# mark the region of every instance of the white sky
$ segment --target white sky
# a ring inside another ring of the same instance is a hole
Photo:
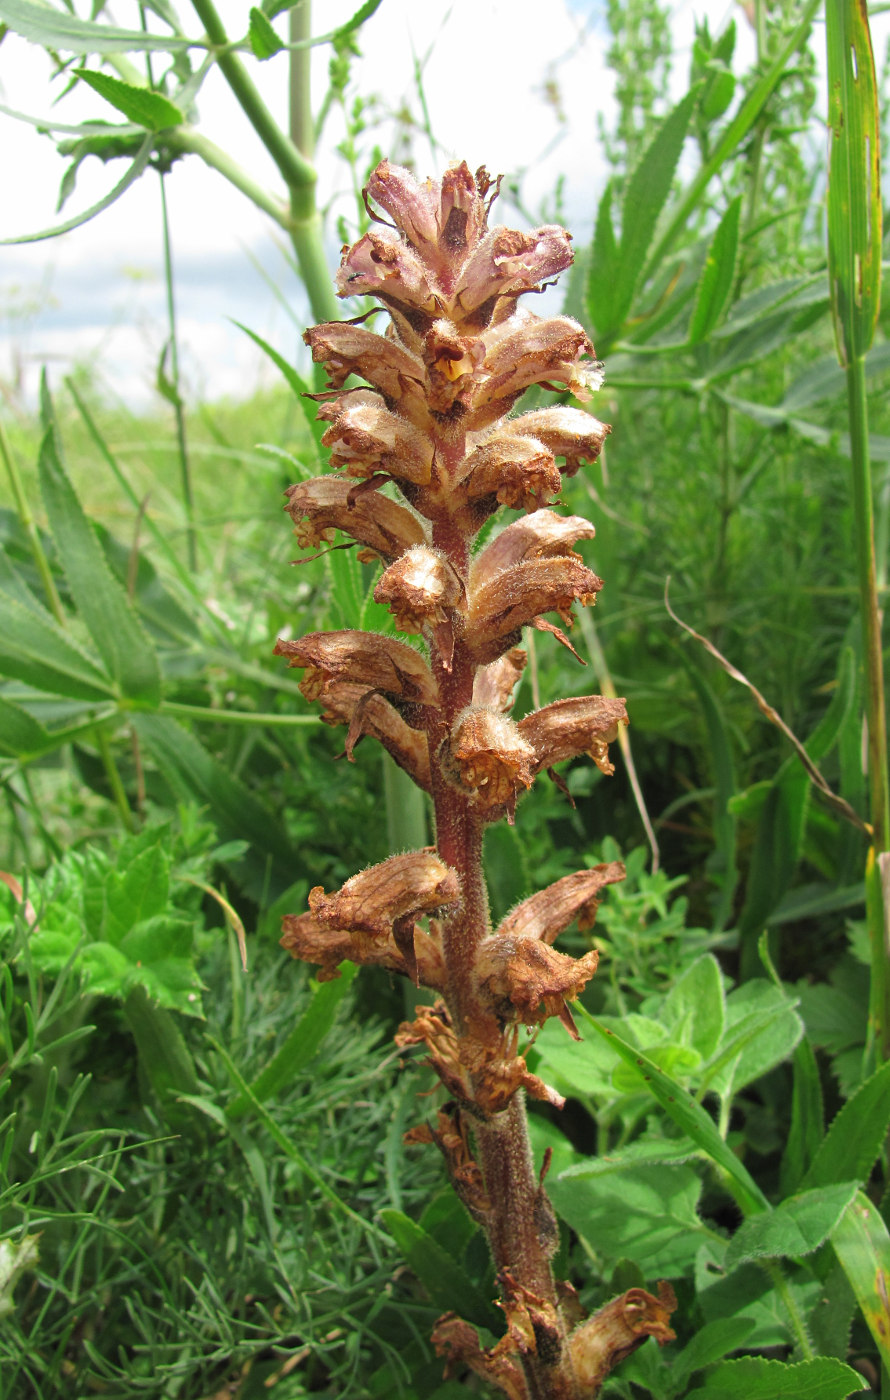
[[[530,167],[522,188],[527,207],[536,212],[564,173],[566,220],[579,239],[587,239],[606,174],[597,133],[597,112],[611,125],[612,79],[604,61],[603,0],[385,0],[359,36],[364,58],[353,68],[357,91],[378,94],[392,111],[404,102],[419,116],[413,81],[413,53],[430,56],[423,74],[433,131],[447,154],[501,173]],[[79,358],[98,364],[106,388],[135,406],[149,402],[157,358],[165,337],[158,178],[150,171],[113,207],[61,239],[0,249],[0,390],[32,397],[40,364],[47,360],[56,379]],[[184,370],[191,394],[215,396],[248,392],[267,371],[267,362],[227,318],[242,320],[286,354],[293,354],[309,312],[282,254],[283,239],[270,220],[194,156],[177,164],[167,183],[173,239]],[[0,212],[0,237],[11,237],[50,225],[95,202],[122,176],[123,162],[104,167],[92,157],[81,166],[75,193],[59,217],[53,210],[64,163],[37,130],[0,114],[0,188],[8,193]],[[269,188],[279,192],[277,174],[218,73],[211,74],[199,96],[200,128]],[[48,84],[49,66],[41,50],[9,34],[0,48],[0,102],[33,115],[46,115],[59,91]],[[735,14],[738,31],[736,71],[749,63],[753,46],[744,11],[725,0],[676,0],[674,83],[684,91],[695,16],[707,15],[714,34]],[[323,199],[349,192],[348,168],[331,150],[342,130],[332,122],[318,156]],[[285,120],[287,61],[283,54],[262,65],[248,61],[271,110]],[[61,121],[117,120],[114,110],[82,86],[53,111]],[[356,9],[359,0],[328,0],[315,6],[315,28],[331,29]],[[233,37],[245,29],[249,0],[218,0],[218,8]],[[326,88],[327,46],[314,50],[316,104]],[[123,27],[138,28],[133,0],[115,0],[111,13]],[[255,270],[257,262],[293,305],[291,320]],[[446,159],[433,160],[422,136],[416,145],[418,167],[434,173]],[[566,121],[561,125],[543,87],[552,78],[557,84]],[[369,138],[388,150],[386,128]],[[198,20],[184,23],[187,32],[200,33]],[[331,229],[332,263],[338,239]],[[349,217],[349,201],[337,205]]]

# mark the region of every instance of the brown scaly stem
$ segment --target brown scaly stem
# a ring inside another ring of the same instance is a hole
[[[316,548],[343,532],[384,567],[373,596],[391,608],[398,632],[421,637],[425,651],[390,637],[349,630],[280,641],[275,649],[305,671],[301,691],[322,704],[325,722],[346,725],[346,756],[366,734],[375,737],[434,801],[437,849],[401,853],[350,878],[339,891],[310,890],[308,912],[285,917],[283,943],[294,955],[319,965],[319,979],[336,977],[342,960],[381,965],[438,993],[395,1037],[401,1047],[424,1046],[445,1091],[435,1122],[413,1128],[405,1141],[433,1144],[442,1152],[456,1193],[489,1239],[507,1331],[493,1347],[484,1350],[472,1325],[452,1313],[438,1319],[432,1339],[450,1374],[474,1371],[514,1400],[594,1400],[611,1368],[650,1336],[669,1341],[673,1294],[631,1290],[585,1321],[570,1283],[557,1283],[551,1266],[559,1228],[532,1156],[525,1110],[526,1093],[561,1107],[562,1098],[529,1070],[520,1046],[521,1030],[557,1016],[570,1036],[579,1038],[568,1006],[596,971],[596,951],[572,959],[552,946],[571,923],[590,928],[604,887],[624,875],[618,862],[578,872],[521,902],[492,930],[482,861],[483,831],[493,820],[513,821],[517,801],[539,773],[584,753],[609,774],[608,746],[626,719],[623,701],[598,695],[558,699],[515,721],[509,713],[526,658],[518,642],[529,624],[569,641],[543,614],[554,612],[571,626],[573,603],[591,604],[602,584],[573,547],[595,533],[586,520],[552,511],[563,478],[597,457],[608,429],[585,411],[564,405],[509,417],[527,386],[560,386],[583,401],[602,378],[585,331],[566,317],[540,320],[518,307],[521,294],[540,289],[572,261],[569,235],[553,226],[525,234],[487,224],[497,186],[462,163],[426,185],[383,161],[365,191],[394,222],[370,212],[375,226],[342,256],[338,294],[376,296],[392,319],[384,337],[355,322],[328,322],[305,333],[315,360],[328,370],[328,389],[319,396],[334,473],[289,488],[287,505],[301,546]],[[523,513],[474,552],[478,531],[502,505]],[[401,503],[378,491],[385,481],[397,487]],[[352,375],[369,387],[344,387]]]

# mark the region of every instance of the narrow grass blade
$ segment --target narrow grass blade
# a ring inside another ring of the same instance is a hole
[[[882,207],[879,173],[879,115],[873,55],[866,6],[859,0],[826,0],[829,103],[828,259],[832,311],[839,358],[845,367],[868,350],[874,334],[880,300]]]
[[[716,327],[725,308],[733,286],[738,248],[741,200],[741,194],[731,201],[713,236],[699,280],[688,335],[688,344],[693,347],[705,341]]]
[[[673,1121],[722,1171],[735,1199],[747,1215],[770,1210],[769,1202],[739,1159],[723,1139],[713,1121],[703,1107],[680,1085],[661,1070],[646,1056],[592,1016],[579,1001],[573,1004],[574,1013],[581,1015],[627,1064],[641,1073],[650,1091]]]
[[[860,1191],[844,1213],[831,1235],[831,1242],[856,1297],[885,1367],[890,1371],[890,1234],[878,1208]]]

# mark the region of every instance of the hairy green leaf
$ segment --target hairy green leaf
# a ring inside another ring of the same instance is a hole
[[[888,1061],[858,1089],[836,1116],[819,1148],[803,1182],[804,1189],[827,1187],[838,1181],[855,1180],[864,1183],[868,1178],[880,1152],[890,1125],[890,1061]]]
[[[743,1358],[722,1363],[711,1372],[703,1386],[688,1393],[686,1400],[842,1400],[867,1388],[860,1373],[834,1358],[822,1358],[791,1364],[760,1358]]]
[[[853,1199],[858,1189],[857,1182],[846,1182],[803,1192],[784,1201],[770,1213],[753,1217],[742,1224],[730,1241],[726,1255],[726,1268],[731,1269],[746,1261],[764,1257],[798,1258],[810,1254],[823,1243]]]
[[[248,37],[251,48],[255,57],[261,60],[266,60],[284,49],[285,45],[274,29],[270,21],[260,8],[251,7],[249,15],[249,26]]]
[[[39,467],[42,494],[62,566],[80,614],[121,696],[126,700],[154,707],[159,704],[161,692],[160,668],[151,643],[123,589],[111,573],[100,546],[62,464],[54,425],[49,425],[41,445]]]
[[[437,1307],[458,1312],[472,1322],[496,1332],[500,1330],[502,1323],[498,1312],[493,1305],[467,1277],[464,1269],[456,1263],[452,1256],[417,1224],[402,1212],[388,1208],[380,1213],[382,1222],[398,1245],[411,1268],[421,1281]]]

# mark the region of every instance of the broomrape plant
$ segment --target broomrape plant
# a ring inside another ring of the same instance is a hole
[[[555,1016],[578,1039],[569,1006],[596,971],[597,952],[570,958],[552,945],[573,921],[590,928],[604,887],[624,877],[618,861],[571,874],[520,904],[493,930],[481,860],[485,826],[514,816],[517,799],[544,770],[559,784],[553,765],[584,753],[609,774],[608,746],[626,719],[624,701],[596,695],[560,699],[516,721],[509,711],[527,657],[519,645],[525,625],[548,631],[573,651],[565,634],[543,616],[555,612],[570,626],[573,604],[592,604],[602,584],[573,546],[595,534],[587,520],[554,511],[562,480],[597,458],[609,428],[584,410],[561,405],[508,417],[523,392],[534,385],[588,400],[603,378],[584,328],[566,316],[542,319],[525,311],[518,298],[542,288],[573,262],[569,234],[554,225],[523,233],[487,223],[499,183],[461,163],[426,184],[385,160],[374,170],[365,193],[393,222],[368,209],[375,227],[344,252],[336,283],[339,296],[374,296],[391,318],[384,336],[367,329],[368,316],[312,327],[304,337],[329,376],[320,411],[335,473],[290,487],[287,506],[301,547],[330,545],[340,530],[385,567],[373,596],[392,611],[398,631],[422,639],[425,651],[392,637],[348,629],[278,641],[276,652],[304,671],[301,691],[321,703],[325,722],[347,726],[347,756],[365,734],[375,737],[434,803],[436,846],[394,855],[350,878],[337,892],[310,891],[308,912],[286,916],[282,942],[294,956],[319,965],[321,980],[336,978],[341,961],[380,965],[437,994],[396,1036],[401,1047],[424,1046],[447,1095],[435,1118],[410,1130],[408,1141],[435,1145],[444,1157],[455,1191],[489,1240],[508,1330],[486,1350],[472,1325],[451,1312],[438,1320],[432,1340],[450,1370],[470,1368],[515,1400],[583,1400],[597,1395],[611,1368],[649,1336],[671,1340],[672,1289],[661,1283],[658,1298],[635,1287],[585,1321],[572,1285],[556,1280],[551,1267],[560,1232],[543,1184],[549,1161],[536,1168],[530,1149],[523,1101],[526,1093],[560,1107],[563,1099],[527,1067],[522,1031]],[[502,505],[524,513],[474,552],[474,541]],[[400,502],[381,493],[392,482]]]

